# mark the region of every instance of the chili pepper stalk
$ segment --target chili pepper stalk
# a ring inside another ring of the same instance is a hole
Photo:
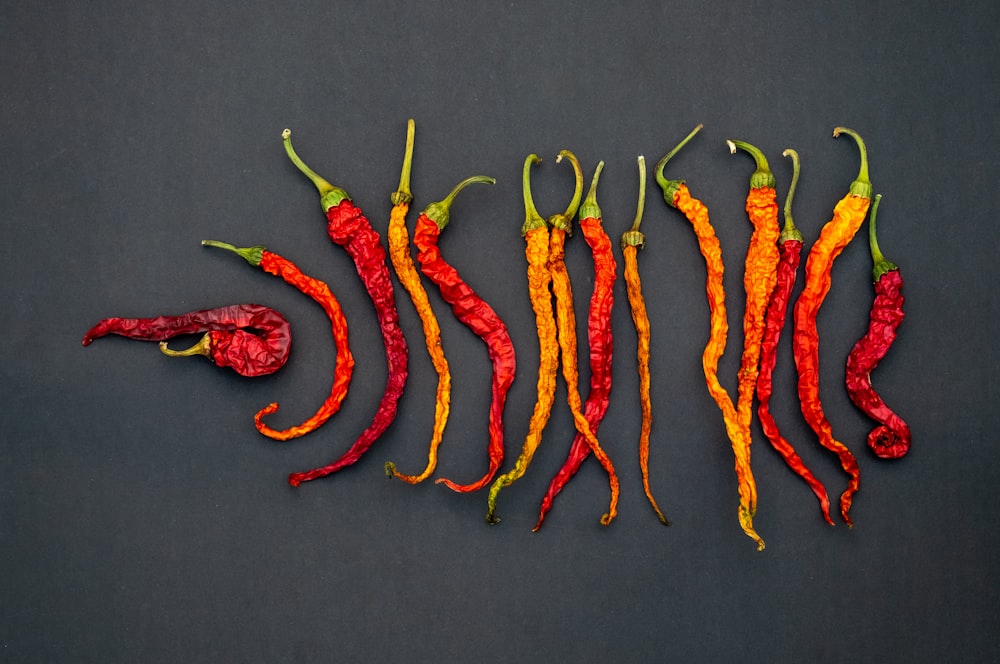
[[[820,308],[831,286],[831,272],[835,260],[854,237],[866,217],[872,193],[872,186],[868,173],[867,149],[861,136],[851,129],[836,127],[833,132],[834,138],[846,133],[854,139],[860,152],[859,174],[851,184],[848,192],[835,206],[832,219],[824,225],[807,258],[805,269],[805,284],[794,306],[794,326],[793,349],[798,377],[798,394],[803,415],[823,446],[836,454],[844,471],[848,476],[848,485],[840,497],[841,516],[848,525],[852,525],[849,513],[853,498],[860,485],[860,473],[856,458],[847,447],[833,436],[832,427],[823,410],[819,389],[819,335],[816,319]]]
[[[346,397],[353,373],[354,359],[349,347],[347,323],[339,302],[326,283],[305,274],[291,261],[260,246],[239,248],[227,243],[211,240],[202,240],[203,246],[225,249],[242,257],[250,264],[280,278],[310,297],[323,308],[331,323],[331,330],[336,346],[336,357],[333,382],[330,393],[312,416],[300,424],[283,430],[274,429],[263,423],[263,418],[279,409],[279,405],[275,402],[260,410],[254,418],[256,428],[262,434],[277,441],[285,441],[302,436],[317,429],[338,411]]]
[[[779,260],[776,276],[776,284],[772,293],[765,320],[765,330],[761,345],[760,369],[757,380],[758,416],[763,431],[774,448],[782,457],[788,466],[806,482],[818,499],[824,520],[832,526],[833,521],[830,515],[830,502],[826,489],[807,467],[790,443],[783,437],[770,409],[770,400],[773,393],[773,374],[777,361],[777,349],[787,316],[788,305],[795,282],[803,244],[803,237],[794,224],[792,213],[792,203],[800,172],[799,153],[787,148],[782,155],[792,159],[793,173],[784,208],[784,226],[779,237]]]
[[[758,550],[763,550],[765,543],[753,528],[755,497],[752,492],[752,477],[747,454],[750,445],[744,429],[740,427],[737,411],[729,395],[718,379],[718,363],[725,349],[728,332],[728,324],[725,305],[724,274],[721,246],[709,218],[708,208],[699,200],[693,197],[683,180],[668,180],[662,172],[670,159],[701,130],[700,124],[660,160],[656,167],[656,179],[663,192],[665,202],[685,215],[691,224],[697,238],[700,250],[706,262],[706,291],[710,312],[710,335],[702,356],[702,364],[709,392],[722,414],[726,430],[734,453],[739,492],[738,520],[745,534],[757,543]]]
[[[438,378],[435,396],[435,413],[426,466],[420,473],[413,475],[400,474],[392,461],[386,462],[385,469],[388,476],[397,478],[411,484],[422,482],[434,472],[437,463],[438,451],[450,411],[451,377],[449,364],[443,352],[440,327],[411,256],[409,237],[406,226],[406,216],[413,198],[410,188],[415,127],[411,118],[407,124],[407,135],[399,186],[390,198],[393,204],[387,233],[390,257],[397,277],[408,293],[421,322],[427,351]]]
[[[876,216],[881,197],[878,193],[871,207],[869,219],[869,243],[873,261],[873,274],[875,297],[870,314],[870,320],[867,332],[854,346],[847,359],[845,380],[849,396],[854,404],[879,425],[870,432],[867,438],[868,445],[876,456],[887,459],[901,458],[909,451],[912,437],[908,424],[887,405],[872,385],[871,373],[886,355],[895,340],[898,328],[904,319],[902,287],[902,278],[898,267],[883,256],[876,237]]]
[[[294,473],[289,476],[289,484],[299,486],[302,482],[324,477],[356,463],[393,422],[397,412],[398,402],[403,392],[408,374],[408,348],[399,321],[392,282],[380,237],[359,208],[355,206],[344,189],[334,186],[319,176],[301,160],[292,146],[290,130],[286,129],[282,134],[284,148],[290,160],[317,187],[322,208],[326,214],[328,235],[333,242],[346,250],[354,262],[356,270],[372,300],[382,334],[387,364],[387,378],[385,391],[371,423],[346,452],[327,465],[303,472]]]

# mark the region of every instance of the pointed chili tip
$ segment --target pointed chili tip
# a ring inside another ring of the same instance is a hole
[[[860,135],[855,131],[846,127],[840,126],[834,128],[832,137],[837,138],[842,134],[846,134],[852,137],[856,142],[860,152],[861,162],[858,177],[850,184],[850,194],[861,197],[871,199],[873,191],[873,187],[869,178],[867,148],[864,141]]]
[[[458,194],[467,186],[474,183],[495,184],[496,182],[495,178],[484,176],[472,176],[457,184],[448,195],[445,199],[430,204],[424,209],[423,214],[436,224],[439,228],[443,230],[450,220],[450,208]]]
[[[679,186],[683,183],[683,180],[667,180],[663,174],[663,170],[668,162],[674,156],[703,128],[703,124],[699,123],[683,140],[662,158],[656,165],[654,174],[659,185],[663,191],[664,200],[673,207],[673,199]]]

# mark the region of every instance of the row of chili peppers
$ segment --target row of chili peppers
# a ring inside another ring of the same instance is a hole
[[[616,516],[620,485],[613,464],[596,435],[609,405],[613,343],[611,324],[617,264],[596,197],[603,161],[598,164],[585,199],[582,167],[572,151],[559,153],[575,170],[575,191],[565,211],[543,219],[531,197],[530,170],[540,159],[533,153],[524,160],[522,183],[526,217],[523,228],[530,300],[535,316],[540,354],[536,401],[522,448],[511,470],[498,476],[505,454],[503,409],[516,373],[516,352],[504,322],[443,257],[437,241],[450,219],[450,206],[460,191],[470,184],[496,182],[479,175],[460,182],[447,197],[426,207],[417,217],[412,243],[417,248],[418,271],[412,257],[406,219],[413,198],[410,183],[415,124],[410,119],[399,186],[393,194],[388,230],[388,259],[421,319],[427,350],[438,377],[435,413],[425,468],[413,475],[401,473],[391,461],[384,465],[388,475],[416,485],[433,475],[450,407],[451,375],[442,347],[440,328],[419,273],[435,284],[457,318],[484,341],[493,366],[487,469],[482,477],[464,484],[443,477],[436,481],[459,493],[475,492],[489,485],[487,521],[495,524],[498,492],[524,475],[539,444],[552,410],[560,365],[577,433],[567,458],[543,497],[535,530],[540,528],[556,497],[592,452],[609,476],[610,502],[601,522],[607,526]],[[727,141],[732,152],[746,151],[755,161],[745,208],[753,228],[745,263],[744,343],[735,405],[718,378],[718,366],[728,335],[721,248],[704,203],[694,197],[683,180],[669,179],[663,174],[668,161],[699,132],[701,124],[656,164],[655,176],[666,202],[690,220],[706,265],[706,289],[712,329],[702,359],[708,390],[720,409],[734,453],[739,498],[738,521],[761,550],[765,544],[752,525],[758,497],[750,462],[752,407],[756,395],[760,426],[776,450],[817,495],[824,520],[833,525],[828,494],[779,430],[769,408],[777,349],[801,258],[803,240],[792,219],[791,207],[800,168],[795,150],[782,153],[793,161],[793,175],[784,207],[784,228],[779,228],[775,180],[763,152],[744,141]],[[832,263],[856,234],[868,213],[876,295],[867,332],[848,356],[846,385],[851,401],[879,424],[868,436],[869,447],[881,458],[899,458],[909,450],[909,426],[879,398],[869,375],[889,349],[903,316],[900,270],[882,256],[875,236],[875,216],[881,195],[872,196],[865,142],[855,131],[838,126],[833,135],[849,134],[856,142],[862,159],[859,173],[807,255],[805,284],[793,309],[793,347],[802,413],[822,445],[836,454],[849,479],[839,503],[841,517],[850,525],[849,509],[859,485],[859,465],[847,446],[835,439],[820,402],[817,314],[829,289]],[[321,178],[297,156],[286,129],[282,138],[288,157],[317,187],[331,240],[349,253],[372,300],[382,333],[388,369],[385,391],[370,425],[346,452],[326,466],[289,475],[292,486],[333,473],[357,462],[393,421],[407,379],[408,347],[400,326],[388,263],[380,236],[346,192]],[[104,319],[84,335],[83,345],[109,333],[158,342],[166,355],[202,355],[247,377],[271,374],[286,363],[291,343],[289,323],[278,311],[260,305],[243,304],[169,317]],[[302,273],[292,262],[260,246],[243,248],[207,239],[202,244],[229,250],[313,298],[328,314],[337,351],[332,390],[314,415],[302,423],[284,430],[271,429],[262,419],[279,408],[274,402],[255,414],[256,429],[269,438],[285,441],[313,432],[340,409],[354,372],[347,323],[336,297],[326,283]],[[644,492],[661,523],[669,523],[652,494],[648,466],[652,412],[649,365],[650,330],[636,258],[645,241],[639,228],[645,207],[646,165],[639,156],[639,193],[635,220],[621,238],[626,288],[637,340],[641,425],[638,450]],[[565,243],[576,217],[592,255],[596,275],[587,319],[591,382],[585,402],[578,386],[576,325],[571,284],[565,262]],[[199,343],[181,352],[167,347],[169,338],[205,331]]]

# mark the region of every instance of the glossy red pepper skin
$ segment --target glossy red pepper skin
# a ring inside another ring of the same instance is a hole
[[[436,481],[457,492],[470,492],[478,490],[490,483],[504,460],[504,429],[503,416],[507,395],[516,375],[516,353],[506,325],[491,306],[479,297],[462,278],[456,269],[444,260],[437,244],[442,228],[425,214],[421,214],[416,223],[413,242],[418,251],[417,257],[422,273],[439,287],[442,298],[451,306],[455,316],[486,344],[493,369],[491,402],[489,419],[488,468],[484,476],[477,481],[464,485],[442,478]]]
[[[408,348],[400,326],[386,254],[379,235],[359,208],[348,198],[344,198],[327,209],[328,233],[331,240],[345,249],[354,261],[357,272],[374,304],[384,343],[388,368],[387,385],[373,421],[346,453],[328,465],[308,471],[291,474],[288,482],[293,486],[329,475],[357,462],[395,419],[399,399],[403,392],[408,374]]]
[[[178,336],[206,332],[208,357],[218,366],[231,368],[241,375],[248,377],[262,376],[275,372],[285,364],[290,350],[291,336],[289,322],[278,312],[265,306],[253,304],[240,304],[212,309],[201,310],[180,315],[143,318],[109,318],[101,320],[85,334],[82,343],[85,347],[98,338],[110,334],[146,341],[165,341]]]

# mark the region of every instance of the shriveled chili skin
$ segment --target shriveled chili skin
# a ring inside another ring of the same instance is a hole
[[[259,411],[254,418],[256,428],[262,434],[275,440],[285,441],[302,436],[320,427],[340,409],[349,389],[355,363],[349,346],[348,325],[338,300],[325,282],[306,275],[294,264],[277,254],[264,249],[261,253],[259,267],[268,273],[281,278],[288,283],[309,296],[323,308],[331,322],[331,329],[336,345],[336,357],[334,369],[334,378],[330,393],[314,414],[299,425],[280,430],[273,429],[263,422],[263,418],[279,409],[278,403],[272,403]]]
[[[385,347],[388,375],[386,387],[373,421],[346,453],[328,465],[305,472],[294,473],[289,476],[289,483],[293,486],[334,473],[357,462],[395,419],[399,399],[403,392],[408,374],[408,349],[399,321],[391,278],[380,237],[359,208],[348,198],[344,198],[326,210],[328,222],[328,234],[332,241],[345,249],[354,261],[357,272],[374,304]]]
[[[877,457],[889,459],[900,458],[908,452],[911,442],[911,431],[906,422],[887,406],[872,386],[870,374],[884,357],[895,340],[898,328],[904,318],[901,274],[897,268],[883,273],[875,283],[875,298],[870,314],[870,320],[867,332],[854,346],[847,359],[846,372],[846,384],[848,393],[853,403],[870,417],[881,424],[868,434],[868,444]]]
[[[291,343],[290,327],[287,320],[278,312],[270,308],[254,304],[241,304],[192,312],[183,315],[140,318],[109,318],[101,320],[84,335],[82,343],[85,347],[101,336],[112,334],[145,341],[164,341],[182,335],[204,332],[209,333],[209,358],[218,366],[231,368],[241,375],[248,377],[263,376],[277,371],[287,360]],[[248,330],[258,330],[259,335]]]
[[[841,516],[850,525],[849,512],[853,497],[860,485],[860,473],[856,458],[844,444],[834,438],[831,426],[823,410],[819,392],[819,338],[816,316],[831,286],[831,271],[833,263],[854,236],[866,217],[870,202],[867,197],[850,194],[839,201],[835,207],[832,219],[824,227],[810,250],[805,267],[805,285],[794,307],[794,325],[793,350],[798,376],[798,393],[803,416],[817,435],[821,444],[837,455],[843,469],[849,478],[847,487],[840,497]]]
[[[724,422],[734,453],[740,500],[738,518],[744,532],[756,542],[759,550],[764,548],[764,543],[753,527],[752,520],[756,511],[757,495],[749,460],[750,441],[747,436],[747,430],[741,427],[737,411],[729,395],[718,379],[718,363],[725,350],[728,332],[723,281],[724,273],[721,246],[709,219],[708,209],[702,202],[692,196],[686,184],[679,182],[673,195],[672,205],[690,221],[706,264],[706,293],[710,310],[710,336],[703,353],[702,362],[708,390],[722,412]]]
[[[800,262],[803,244],[801,240],[789,239],[779,245],[779,260],[776,283],[766,315],[765,330],[761,346],[760,370],[757,380],[758,416],[763,431],[772,445],[785,461],[787,465],[805,481],[819,500],[824,519],[833,526],[830,510],[830,501],[825,487],[806,466],[791,444],[783,437],[770,409],[770,399],[773,393],[773,374],[777,361],[777,349],[787,315],[788,306]]]
[[[618,478],[612,462],[601,446],[582,411],[582,400],[579,392],[576,329],[571,282],[565,262],[565,242],[567,231],[557,226],[550,230],[548,261],[552,284],[552,292],[556,300],[555,312],[557,327],[557,340],[561,353],[564,380],[567,386],[567,400],[577,429],[608,474],[611,494],[609,510],[601,519],[603,525],[609,525],[617,514],[617,506],[620,490]]]
[[[590,348],[590,386],[583,413],[592,431],[596,434],[609,406],[612,377],[613,338],[611,320],[614,301],[613,290],[617,275],[617,264],[613,253],[611,240],[605,231],[600,218],[586,217],[580,219],[580,229],[591,250],[594,267],[594,284],[588,316],[588,341]],[[555,499],[572,477],[576,474],[591,451],[584,435],[578,432],[572,443],[567,459],[552,480],[542,501],[535,531],[540,528]]]
[[[495,479],[489,490],[486,520],[490,523],[497,523],[501,520],[495,514],[498,492],[523,476],[540,444],[543,431],[550,417],[554,401],[559,359],[559,350],[557,328],[552,304],[551,275],[548,268],[549,238],[548,228],[542,223],[524,233],[529,295],[534,313],[539,343],[539,365],[535,404],[522,450],[511,470]]]
[[[470,484],[458,484],[442,477],[436,481],[457,492],[471,492],[483,488],[492,481],[504,459],[504,427],[503,416],[507,395],[516,375],[516,353],[506,325],[491,306],[479,297],[461,277],[455,268],[445,261],[438,246],[441,228],[423,213],[417,220],[412,241],[419,252],[417,257],[422,273],[438,286],[442,297],[451,306],[455,316],[486,344],[493,369],[489,421],[488,470],[480,479]]]

